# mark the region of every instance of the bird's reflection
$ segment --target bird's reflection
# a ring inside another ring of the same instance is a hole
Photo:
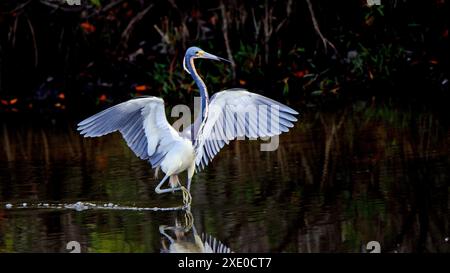
[[[181,212],[181,217],[177,216],[175,218],[173,226],[162,225],[158,228],[162,236],[161,241],[162,246],[161,251],[163,253],[232,253],[231,249],[215,238],[207,234],[199,235],[194,225],[194,218],[192,213],[189,209]]]

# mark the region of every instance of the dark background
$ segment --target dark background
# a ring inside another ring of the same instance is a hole
[[[135,96],[146,95],[162,96],[169,103],[188,103],[198,91],[189,75],[182,70],[182,61],[186,47],[197,45],[209,52],[233,60],[233,66],[210,62],[198,62],[200,73],[205,76],[208,89],[215,91],[233,87],[242,87],[300,107],[339,108],[341,104],[361,99],[367,101],[392,100],[420,105],[430,104],[438,110],[448,103],[449,44],[448,39],[448,0],[421,1],[382,1],[381,6],[368,6],[366,1],[312,1],[308,7],[308,1],[137,1],[117,0],[111,1],[81,0],[81,6],[71,6],[60,1],[44,0],[16,1],[1,1],[0,9],[0,113],[13,112],[40,113],[41,117],[74,114],[78,119],[80,112],[90,112]]]

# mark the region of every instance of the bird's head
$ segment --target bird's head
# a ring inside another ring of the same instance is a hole
[[[187,63],[194,59],[198,59],[200,58],[205,59],[209,59],[219,61],[231,62],[230,61],[225,59],[206,52],[201,49],[202,48],[196,47],[191,47],[187,49],[183,62],[183,66],[186,71],[190,74],[190,72],[187,68]]]

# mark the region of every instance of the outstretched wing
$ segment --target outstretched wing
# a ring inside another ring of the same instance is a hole
[[[223,243],[212,236],[207,234],[202,234],[202,240],[204,241],[204,245],[205,253],[232,253],[231,249],[224,244]]]
[[[287,131],[293,126],[293,122],[297,121],[295,115],[299,114],[287,106],[266,97],[240,89],[232,89],[220,92],[212,96],[207,115],[200,128],[195,142],[197,171],[203,169],[214,157],[224,145],[237,137],[241,137],[245,136],[251,138],[275,136]]]
[[[83,136],[88,137],[99,137],[117,131],[121,133],[127,144],[139,158],[150,161],[153,167],[158,167],[162,160],[174,142],[181,140],[181,138],[174,128],[168,123],[164,109],[164,100],[155,97],[140,98],[132,99],[109,108],[82,121],[78,125],[78,129]]]

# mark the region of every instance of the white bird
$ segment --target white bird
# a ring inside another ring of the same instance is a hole
[[[161,252],[164,253],[232,253],[232,250],[220,241],[210,235],[203,233],[200,237],[194,225],[194,218],[191,212],[187,210],[184,218],[186,222],[184,223],[176,219],[174,226],[169,226],[163,225],[159,226],[159,233],[164,236],[162,242],[162,247]],[[169,241],[169,245],[166,244],[164,237]],[[169,231],[173,232],[174,236],[169,235]]]
[[[99,137],[117,131],[121,133],[127,144],[139,158],[149,161],[153,168],[162,170],[166,175],[155,188],[156,193],[165,193],[183,189],[177,176],[186,170],[188,175],[187,191],[190,192],[191,181],[195,171],[199,171],[206,167],[223,146],[238,137],[271,137],[286,132],[292,127],[298,113],[287,106],[266,97],[240,89],[232,89],[219,92],[215,94],[209,99],[206,86],[195,69],[194,60],[199,58],[217,60],[226,60],[206,52],[197,47],[190,47],[186,52],[183,62],[183,67],[193,78],[201,93],[200,114],[193,124],[180,133],[169,124],[166,117],[163,99],[155,97],[145,97],[132,99],[109,108],[82,121],[78,125],[78,129],[84,137]],[[160,189],[167,179],[169,179],[170,188]]]

